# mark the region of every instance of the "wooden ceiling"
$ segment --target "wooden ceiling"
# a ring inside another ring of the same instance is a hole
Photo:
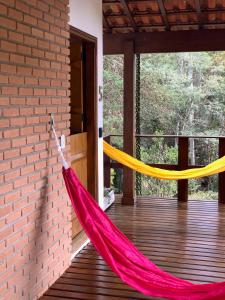
[[[103,15],[104,33],[120,33],[149,32],[175,31],[186,30],[213,29],[225,29],[225,0],[103,0]]]

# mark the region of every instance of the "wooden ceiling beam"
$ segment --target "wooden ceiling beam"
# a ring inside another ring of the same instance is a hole
[[[120,0],[121,5],[122,5],[125,12],[128,17],[131,24],[135,32],[139,31],[138,30],[138,29],[134,20],[131,12],[126,1],[127,0]]]
[[[111,26],[110,26],[106,16],[105,15],[103,10],[103,20],[105,24],[106,28],[109,32],[112,32],[112,30]]]
[[[149,17],[153,16],[154,17],[158,17],[162,15],[158,12],[153,12],[155,11],[150,12],[146,11],[138,11],[133,14],[133,17]],[[167,16],[172,15],[188,14],[192,14],[196,12],[192,10],[181,10],[179,11],[167,11]],[[212,9],[210,10],[201,10],[201,15],[207,15],[212,13],[215,14],[224,14],[225,12],[225,10]],[[125,17],[127,16],[123,13],[116,13],[112,12],[107,14],[105,12],[105,17],[118,18]]]
[[[133,40],[135,43],[135,53],[156,53],[177,52],[212,51],[225,51],[225,29],[204,29],[200,30],[194,30],[172,31],[159,32],[139,33],[113,34],[104,34],[104,54],[123,54],[123,49],[124,41],[129,40]]]
[[[162,18],[164,22],[166,29],[166,30],[170,30],[170,26],[168,20],[165,8],[163,1],[164,0],[157,0],[158,5],[162,16]]]
[[[202,29],[203,28],[202,15],[200,2],[199,0],[195,0],[195,5],[198,18],[199,24],[199,29]]]

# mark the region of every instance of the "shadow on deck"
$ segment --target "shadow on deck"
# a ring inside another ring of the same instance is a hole
[[[225,280],[225,205],[219,205],[217,201],[190,201],[187,203],[179,203],[173,199],[159,199],[139,198],[137,206],[121,206],[118,202],[108,210],[108,214],[112,220],[144,254],[160,267],[169,272],[184,279],[200,283],[221,281]],[[75,299],[94,299],[98,300],[113,299],[155,299],[143,295],[133,290],[121,282],[111,271],[101,258],[96,252],[93,246],[90,243],[72,262],[71,266],[56,282],[45,294],[40,300]]]

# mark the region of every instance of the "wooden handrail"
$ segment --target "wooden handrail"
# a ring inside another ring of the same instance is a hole
[[[164,169],[175,170],[181,170],[199,167],[204,167],[204,165],[189,165],[188,160],[189,160],[188,151],[188,143],[189,139],[193,138],[198,139],[219,139],[219,157],[225,156],[225,136],[188,136],[166,135],[155,135],[142,134],[138,135],[135,135],[135,137],[144,138],[178,138],[178,165],[166,164],[148,164],[148,165]],[[121,164],[110,160],[110,158],[105,155],[104,158],[104,166],[105,186],[110,188],[110,169],[113,168],[115,169],[124,167]],[[178,180],[178,200],[186,202],[188,199],[188,180]],[[219,174],[218,187],[218,197],[220,203],[225,203],[225,172]],[[113,134],[105,137],[104,138],[110,145],[111,137],[123,137],[123,135],[117,134]]]
[[[180,138],[185,137],[191,139],[189,138],[202,139],[216,139],[225,138],[225,136],[213,136],[195,135],[191,136],[183,135],[161,135],[143,134],[136,134],[135,137],[145,138]],[[104,138],[104,139],[109,136],[112,137],[123,137],[123,135],[121,134],[111,134],[105,137]]]

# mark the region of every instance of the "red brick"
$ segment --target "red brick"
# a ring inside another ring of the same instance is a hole
[[[18,178],[18,179],[14,181],[14,188],[22,187],[22,186],[26,185],[28,180],[27,181],[27,177],[20,177],[22,178]]]
[[[49,23],[46,22],[42,20],[38,20],[38,27],[44,30],[49,31],[50,26]]]
[[[34,97],[31,98],[27,97],[27,105],[35,105],[35,106],[39,105],[39,99],[37,96],[36,98]]]
[[[18,169],[16,170],[12,170],[14,171],[9,172],[6,174],[5,175],[5,180],[6,182],[14,180],[18,177],[20,176],[20,170]]]
[[[11,144],[11,141],[9,140],[2,140],[0,144],[0,150],[4,150],[10,148]]]
[[[36,161],[39,160],[39,155],[40,154],[37,153],[27,156],[27,163],[31,163]]]
[[[19,129],[8,129],[10,130],[5,130],[3,134],[5,138],[10,138],[17,137],[19,134]]]
[[[35,210],[35,204],[33,203],[27,206],[22,209],[22,214],[23,216],[29,214]]]
[[[8,29],[1,28],[0,29],[0,35],[2,39],[7,39],[7,33],[8,35],[7,30]]]
[[[7,7],[4,5],[0,3],[0,10],[2,15],[7,15]]]
[[[27,65],[38,66],[39,62],[37,58],[34,58],[26,57],[26,63]]]
[[[29,95],[33,95],[33,89],[31,88],[19,88],[19,95],[25,96],[24,95],[26,96]]]
[[[17,74],[19,75],[30,76],[32,73],[32,68],[30,67],[24,67],[18,66],[17,70]]]
[[[10,76],[14,74],[16,74],[16,67],[15,65],[3,64],[1,66],[1,72],[9,73]]]
[[[20,114],[23,116],[27,116],[32,115],[34,111],[33,107],[22,107],[24,108],[20,108]]]
[[[27,125],[36,124],[40,123],[39,122],[39,117],[30,117],[28,118],[27,119]]]
[[[47,126],[45,125],[38,125],[34,126],[34,132],[37,133],[43,133],[47,131]]]
[[[18,191],[13,191],[8,194],[5,195],[5,203],[6,203],[18,200],[20,197],[20,191],[16,190]]]
[[[25,13],[24,18],[24,23],[26,23],[30,25],[34,25],[33,26],[37,25],[37,18],[33,17],[29,15],[26,15]]]
[[[35,88],[34,91],[34,95],[42,96],[45,95],[46,92],[45,89],[37,88],[39,89]]]
[[[46,143],[42,143],[40,144],[36,144],[35,147],[35,151],[41,151],[47,149]]]
[[[4,162],[0,162],[0,168],[1,172],[3,172],[10,169],[11,165],[10,161],[2,161]]]
[[[9,82],[10,84],[14,84],[19,85],[24,84],[24,78],[20,76],[9,76]]]
[[[23,175],[32,174],[34,171],[34,165],[28,165],[28,166],[21,168],[21,175]],[[30,193],[32,193],[33,189],[32,190],[31,188]]]
[[[3,105],[1,106],[5,105],[4,106],[9,105],[10,101],[9,102],[9,97],[4,97],[6,96],[2,97],[1,95],[0,100],[0,105]]]
[[[0,128],[9,127],[9,122],[10,124],[9,119],[1,118],[0,121]]]
[[[34,149],[34,146],[33,145],[29,145],[25,147],[22,147],[21,150],[21,155],[32,153]]]
[[[21,1],[20,0],[16,0],[16,8],[24,13],[29,13],[30,9],[28,5]]]
[[[44,20],[49,23],[52,24],[54,24],[54,20],[55,22],[53,15],[52,17],[49,13],[45,13],[44,16]]]
[[[48,78],[52,78],[53,79],[57,77],[57,73],[54,71],[46,71],[46,77]]]
[[[3,109],[3,116],[8,117],[18,116],[19,114],[19,109],[17,108],[7,108]]]
[[[18,89],[15,87],[2,87],[2,93],[6,95],[16,95],[18,93]]]
[[[21,126],[19,127],[24,126],[26,125],[26,123],[25,118],[23,117],[17,117],[19,118],[15,118],[11,119],[10,124],[11,122],[11,126]]]
[[[36,114],[46,114],[46,110],[47,112],[46,107],[35,107],[34,112]],[[49,116],[48,117],[49,119]]]
[[[38,29],[33,27],[32,30],[32,35],[38,37],[39,38],[43,38],[44,36],[44,34],[42,30]]]
[[[12,8],[9,8],[8,12],[8,16],[13,19],[15,19],[19,21],[22,21],[23,19],[23,13],[19,11]]]
[[[10,104],[11,104],[14,105],[12,104],[19,105],[25,105],[26,101],[24,97],[11,97],[10,100]]]
[[[4,217],[9,214],[12,210],[12,205],[8,205],[3,207],[0,209],[0,218]]]
[[[45,53],[45,57],[50,60],[55,60],[56,58],[56,54],[55,53],[46,51]]]
[[[16,63],[23,64],[25,60],[24,56],[15,54],[10,54],[10,61]]]
[[[33,47],[32,52],[32,54],[33,56],[43,58],[45,55],[44,51],[39,49],[34,49]]]
[[[38,11],[35,7],[35,9],[31,7],[30,13],[31,15],[40,19],[44,18],[43,17],[43,12],[39,10]]]
[[[38,77],[45,77],[45,71],[43,70],[37,69],[33,69],[33,76]]]
[[[2,196],[3,194],[11,192],[13,189],[13,184],[12,183],[6,184],[5,182],[5,184],[1,186],[1,192]],[[1,167],[1,163],[0,165]]]
[[[43,2],[44,1],[38,1],[37,3],[37,7],[41,10],[45,12],[48,12],[49,10],[49,5],[48,4]]]
[[[53,42],[54,42],[55,38],[55,35],[47,32],[44,33],[44,38],[47,40],[49,40]]]
[[[47,49],[47,51],[50,47],[49,41],[42,40],[38,40],[38,47],[42,49]]]
[[[40,67],[49,69],[50,67],[51,66],[49,61],[45,60],[40,60]]]
[[[15,211],[11,214],[7,216],[6,221],[7,224],[11,224],[12,223],[21,217],[21,214],[22,216],[20,209],[19,211]],[[19,235],[21,236],[21,232]]]
[[[50,86],[50,80],[48,79],[39,79],[39,82],[40,86]]]
[[[24,136],[23,138],[19,138],[15,139],[12,140],[12,147],[18,147],[26,145],[26,139]]]
[[[5,160],[17,157],[20,155],[20,150],[18,149],[13,149],[11,150],[5,151],[4,156],[4,158]]]
[[[13,20],[9,20],[11,19],[1,16],[0,17],[0,24],[4,27],[6,28],[15,30],[16,28],[16,22]]]
[[[26,127],[24,128],[20,128],[20,134],[22,135],[26,135],[33,134],[33,127]]]
[[[8,83],[9,79],[10,78],[6,75],[0,74],[0,84]]]
[[[12,160],[12,168],[15,168],[20,167],[26,164],[26,159],[24,157],[20,157],[19,159]]]
[[[36,143],[40,142],[39,141],[39,135],[30,135],[32,136],[28,136],[27,139],[27,144]]]
[[[29,182],[33,182],[38,180],[39,178],[40,180],[41,174],[40,176],[40,172],[35,172],[37,173],[30,174],[29,177]],[[36,191],[37,195],[37,198],[41,197],[40,196],[40,191]],[[32,193],[32,199],[36,198],[35,197],[34,193],[33,195]]]
[[[18,31],[23,33],[26,34],[31,34],[31,27],[27,25],[25,25],[21,23],[17,23],[17,29]]]
[[[38,42],[37,39],[37,38],[32,37],[28,36],[24,36],[24,43],[27,45],[31,46],[36,47]]]
[[[36,85],[34,86],[38,85],[38,79],[33,77],[26,77],[25,80],[25,84],[30,85]]]
[[[16,41],[18,44],[18,42],[23,43],[23,34],[17,32],[9,31],[9,39],[13,41]]]

